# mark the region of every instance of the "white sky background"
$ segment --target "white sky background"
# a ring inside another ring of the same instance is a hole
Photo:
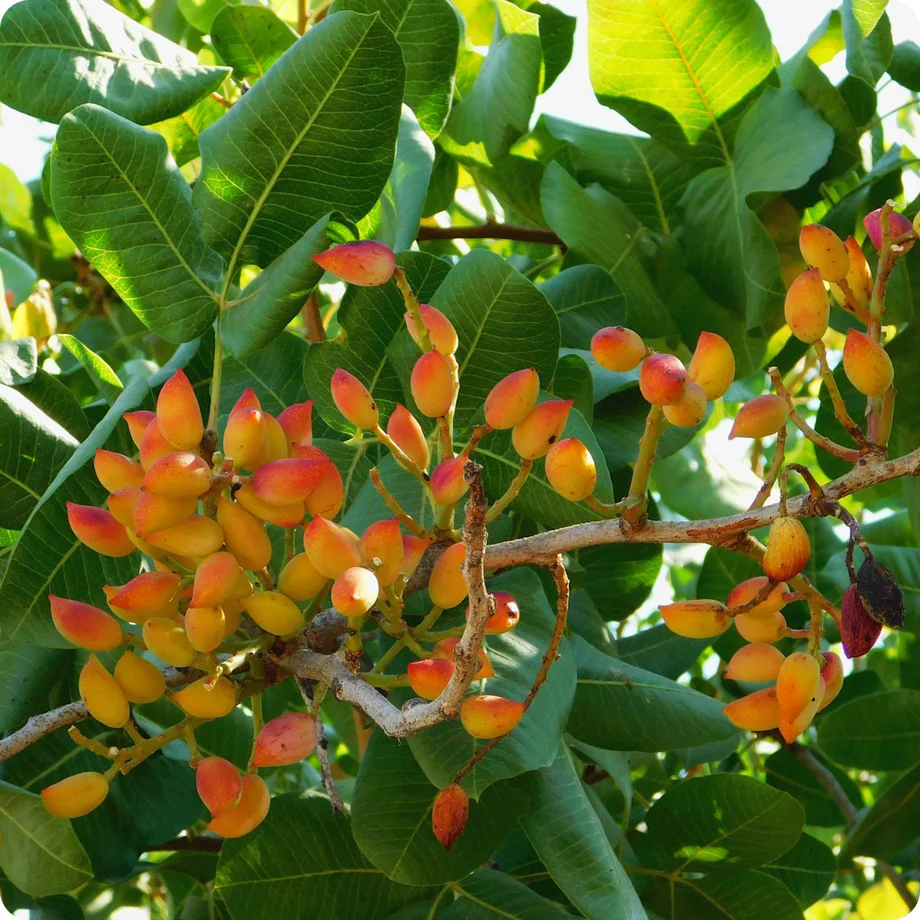
[[[562,10],[578,18],[575,49],[570,64],[548,92],[538,99],[534,117],[545,113],[593,126],[624,132],[637,133],[621,116],[597,102],[591,89],[588,74],[586,0],[549,0]],[[0,126],[0,161],[11,167],[25,181],[38,177],[55,127],[2,106]],[[758,0],[765,13],[775,45],[782,59],[787,59],[799,49],[813,30],[831,10],[839,6],[839,0]],[[888,7],[895,43],[910,40],[920,43],[920,5],[914,6],[913,0],[892,0]],[[742,456],[748,448],[740,442],[726,442],[721,431],[719,441],[722,460],[734,471],[745,470],[748,464]],[[879,112],[890,112],[908,99],[907,91],[891,83],[880,95]],[[920,146],[919,142],[896,130],[893,117],[886,124],[886,139]],[[836,83],[846,74],[842,54],[823,68]],[[648,606],[669,600],[669,589],[663,579],[657,586]],[[123,919],[148,917],[147,911],[133,908],[119,911],[118,916]],[[10,7],[15,0],[0,0],[0,15]],[[737,457],[727,457],[725,452],[740,444]],[[0,920],[13,917],[0,904]],[[759,483],[752,479],[750,485],[754,490]],[[19,911],[17,917],[27,917],[27,912]]]

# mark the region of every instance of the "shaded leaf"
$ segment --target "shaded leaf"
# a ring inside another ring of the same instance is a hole
[[[267,7],[243,5],[226,5],[215,17],[210,27],[210,37],[215,49],[223,61],[232,67],[235,79],[253,82],[263,76],[268,70],[298,38],[297,33],[275,13]]]
[[[351,812],[354,837],[363,854],[395,881],[411,885],[430,885],[459,880],[487,861],[516,822],[526,803],[526,797],[506,783],[489,786],[478,802],[471,802],[468,822],[463,832],[447,853],[432,831],[431,814],[437,787],[433,786],[417,763],[409,746],[375,731],[362,758],[355,788]]]
[[[0,671],[4,676],[4,693],[0,701],[0,732],[10,732],[21,726],[43,703],[50,688],[57,682],[69,656],[64,650],[44,648],[40,646],[5,641],[0,641]]]
[[[920,816],[920,768],[916,768],[902,776],[879,796],[871,807],[861,815],[858,822],[849,834],[843,849],[844,854],[874,857],[878,859],[891,859],[915,842],[917,821]]]
[[[645,920],[645,912],[590,803],[576,771],[570,752],[563,746],[553,765],[521,778],[520,784],[530,794],[532,805],[522,818],[522,825],[538,855],[556,882],[584,917],[590,920],[605,920],[615,917],[625,920]]]
[[[267,818],[255,831],[242,838],[225,842],[219,861],[215,889],[232,920],[275,920],[282,916],[303,916],[324,915],[341,920],[373,920],[387,916],[402,907],[427,897],[429,890],[399,885],[391,881],[364,858],[353,839],[348,817],[336,815],[325,797],[308,793],[303,795],[287,794],[274,799]]]
[[[451,890],[457,897],[438,917],[442,920],[563,920],[571,915],[511,877],[490,869],[477,869],[474,873],[453,886]],[[428,918],[429,914],[422,914],[419,919]]]
[[[574,651],[578,672],[575,698],[566,730],[582,741],[609,750],[666,751],[681,747],[689,747],[728,738],[738,731],[722,713],[722,704],[698,692],[652,673],[623,663],[591,647],[579,637],[571,637],[570,642]]]
[[[736,873],[765,865],[790,850],[799,838],[806,818],[802,807],[793,797],[763,784],[753,777],[727,774],[716,774],[695,778],[676,785],[655,802],[646,814],[648,855],[653,858],[655,866],[671,873],[686,872],[717,872]]]
[[[838,869],[837,858],[828,846],[804,832],[793,847],[780,857],[763,867],[762,871],[783,883],[795,896],[803,907],[808,907],[823,897],[833,883]]]

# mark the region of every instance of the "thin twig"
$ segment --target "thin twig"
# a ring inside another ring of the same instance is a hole
[[[778,433],[775,447],[774,456],[770,466],[763,478],[763,483],[748,510],[755,510],[763,507],[769,497],[783,464],[785,457],[785,447],[787,435],[787,430],[785,426]]]
[[[837,419],[853,440],[860,448],[868,447],[868,441],[863,431],[850,415],[829,365],[827,354],[823,341],[819,340],[812,344],[818,357],[819,367],[819,372],[827,392],[831,399],[835,415]]]
[[[338,791],[332,774],[332,770],[325,730],[320,714],[316,712],[314,716],[317,739],[316,754],[320,763],[322,782],[335,812],[339,814],[344,813],[344,803]],[[302,698],[306,706],[312,713],[314,706],[313,685],[308,681],[298,677],[296,682]]]
[[[547,564],[557,589],[557,614],[554,630],[535,679],[523,703],[523,712],[525,713],[546,681],[551,667],[558,655],[558,650],[566,625],[568,613],[570,592],[569,580],[561,554]],[[453,782],[457,784],[493,749],[508,735],[503,735],[492,739],[477,751],[455,776]]]
[[[848,827],[853,827],[859,819],[858,811],[832,772],[820,762],[808,748],[798,743],[794,743],[788,746],[788,750],[799,763],[811,772],[836,805]],[[918,901],[909,890],[903,878],[895,868],[886,862],[879,860],[875,863],[879,873],[890,881],[910,911],[916,907]]]
[[[431,240],[474,239],[500,239],[542,243],[564,246],[563,242],[554,232],[535,228],[531,228],[499,223],[491,223],[482,225],[441,227],[421,226],[415,238],[420,241]]]

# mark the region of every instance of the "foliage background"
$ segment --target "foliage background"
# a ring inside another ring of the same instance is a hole
[[[4,902],[41,917],[103,917],[142,904],[142,911],[194,920],[320,913],[329,917],[898,918],[904,908],[872,870],[882,857],[911,875],[918,868],[915,815],[920,728],[916,599],[920,587],[915,483],[891,483],[851,501],[879,555],[908,592],[909,621],[853,672],[811,741],[853,801],[865,811],[858,828],[846,835],[840,811],[789,755],[768,741],[750,745],[722,717],[714,697],[727,698],[742,689],[718,681],[717,662],[732,652],[734,634],[706,645],[673,638],[655,613],[655,601],[699,595],[723,598],[737,581],[756,573],[751,561],[719,550],[616,546],[571,554],[575,590],[571,634],[539,705],[472,779],[481,800],[465,839],[447,858],[419,828],[438,785],[468,753],[452,725],[398,745],[377,735],[363,754],[350,713],[331,706],[342,789],[352,804],[352,825],[334,819],[317,786],[316,763],[276,774],[269,820],[254,836],[212,853],[149,850],[200,820],[200,807],[178,748],[124,779],[100,813],[72,824],[45,820],[31,792],[93,760],[55,734],[5,765],[0,787],[0,869]],[[645,416],[632,380],[603,373],[589,361],[587,341],[599,325],[634,323],[649,342],[687,356],[700,330],[711,327],[730,339],[739,357],[740,380],[695,436],[670,431],[652,476],[659,514],[700,519],[744,507],[757,484],[744,450],[728,452],[724,433],[740,403],[764,389],[766,360],[792,372],[802,354],[783,334],[779,267],[793,269],[799,220],[824,220],[845,235],[890,195],[913,217],[915,105],[877,120],[920,88],[920,51],[895,27],[894,56],[879,1],[845,5],[846,27],[789,42],[774,3],[765,4],[784,65],[775,71],[769,38],[745,0],[669,5],[702,18],[708,6],[718,19],[709,32],[726,41],[718,64],[729,88],[714,131],[691,93],[633,83],[630,96],[602,65],[594,88],[656,139],[639,142],[534,115],[555,91],[558,116],[572,117],[571,95],[590,93],[584,82],[574,91],[565,72],[543,97],[543,84],[565,64],[572,23],[550,7],[498,4],[513,33],[487,60],[499,62],[493,86],[472,87],[478,61],[466,47],[458,75],[460,116],[440,138],[426,208],[417,196],[433,148],[403,109],[401,149],[396,153],[410,182],[394,176],[384,202],[359,224],[402,248],[413,242],[418,214],[436,210],[440,223],[477,224],[490,216],[554,232],[570,247],[563,262],[556,248],[527,242],[424,243],[408,273],[424,295],[451,315],[465,341],[476,337],[478,303],[496,312],[471,373],[463,423],[479,410],[473,370],[487,380],[514,358],[544,365],[555,392],[574,396],[582,417],[574,423],[609,470],[618,496]],[[0,173],[0,266],[18,304],[41,276],[52,283],[59,335],[4,346],[1,383],[7,427],[19,437],[0,445],[2,466],[27,488],[7,490],[0,547],[13,572],[0,591],[0,671],[5,675],[2,730],[70,697],[78,658],[40,616],[39,588],[49,565],[63,562],[61,504],[100,497],[80,464],[97,444],[123,448],[120,411],[151,401],[149,389],[164,378],[159,366],[185,365],[205,398],[213,355],[199,289],[188,294],[205,319],[147,293],[135,302],[153,335],[117,296],[78,259],[62,224],[72,237],[86,231],[77,172],[57,193],[46,170]],[[333,409],[324,386],[336,362],[358,370],[384,360],[368,329],[383,329],[401,310],[393,292],[350,293],[337,319],[349,346],[308,346],[288,307],[317,279],[299,278],[226,326],[222,417],[245,386],[255,386],[271,412],[308,394],[316,399],[328,448],[350,475],[353,502],[344,522],[358,530],[381,510],[361,487],[370,460],[343,440],[348,433]],[[515,592],[526,611],[525,624],[495,646],[505,663],[496,685],[521,695],[551,628],[548,588],[534,571],[517,571],[494,581]],[[916,404],[916,253],[892,284],[892,310],[899,334],[891,349],[901,387],[896,452],[915,448]],[[208,98],[157,125],[189,179],[198,178],[196,129],[225,113]],[[538,487],[527,488],[492,538],[585,518]],[[157,28],[196,49],[222,2],[181,0],[156,4]],[[389,98],[390,115],[351,124],[382,187],[399,117],[398,98]],[[809,575],[832,596],[840,596],[843,542],[828,522],[810,524],[815,551]],[[125,578],[125,564],[78,557],[61,571],[73,596],[99,597],[99,585]],[[209,750],[243,759],[249,741],[244,711],[202,733]],[[387,408],[403,397],[406,339],[394,338],[376,397]],[[422,129],[436,136],[444,113],[443,77],[412,99]],[[69,121],[57,142],[92,160],[100,114]],[[263,267],[300,235],[275,238],[269,229],[242,257]],[[461,3],[477,49],[489,43],[492,6]],[[122,124],[113,148],[122,167],[152,136]],[[220,240],[232,220],[196,189],[209,241]],[[500,449],[485,475],[497,495],[511,477]],[[819,467],[826,478],[841,472],[800,442],[792,458]],[[692,148],[669,119],[635,101],[674,107]],[[90,235],[81,244],[105,274],[106,248]],[[617,33],[592,37],[591,59],[602,62]],[[598,107],[593,123],[620,131],[623,118]],[[174,717],[166,705],[143,712],[149,729]],[[833,430],[815,386],[811,407],[822,430]],[[35,133],[13,118],[8,149]],[[197,249],[195,268],[204,279],[219,270]],[[281,687],[272,703],[278,709],[298,703]],[[138,19],[147,15],[139,3],[116,6]],[[512,114],[496,121],[493,91]],[[611,21],[624,4],[597,1]],[[355,10],[376,8],[364,0],[338,0]],[[502,322],[516,324],[513,354]],[[568,65],[584,74],[588,53]],[[342,290],[323,286],[324,305]],[[396,492],[399,475],[381,464]]]

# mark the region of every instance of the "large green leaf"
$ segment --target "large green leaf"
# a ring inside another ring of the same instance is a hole
[[[626,296],[608,272],[599,266],[584,264],[564,270],[539,286],[560,318],[561,342],[564,347],[587,349],[594,334],[601,326],[626,324],[627,311]]]
[[[663,306],[641,261],[637,249],[641,236],[638,222],[625,205],[604,188],[594,184],[585,189],[557,163],[551,163],[546,169],[542,186],[542,205],[546,221],[570,248],[608,271],[612,276],[625,303],[627,323],[643,336],[659,337],[674,331],[674,322]]]
[[[6,290],[12,290],[14,295],[14,302],[18,304],[27,298],[32,291],[38,276],[33,267],[15,255],[7,249],[0,248],[0,275]]]
[[[356,375],[370,390],[384,420],[398,404],[406,401],[400,379],[388,354],[389,345],[405,326],[403,300],[394,283],[376,287],[349,287],[337,315],[338,322],[345,333],[344,340],[338,339],[310,347],[304,366],[304,378],[319,413],[330,426],[341,431],[352,431],[353,427],[342,417],[331,398],[329,382],[336,368],[341,367]],[[398,258],[414,291],[422,301],[430,300],[450,270],[449,264],[426,253],[400,253]]]
[[[0,869],[22,891],[37,897],[68,892],[91,880],[92,874],[88,857],[74,833],[69,821],[51,816],[45,809],[38,795],[25,792],[6,783],[0,783],[0,836],[3,842],[0,848]]]
[[[872,806],[862,815],[846,841],[844,850],[847,855],[871,856],[880,859],[891,859],[912,844],[916,838],[917,822],[920,818],[920,768],[915,768],[901,777],[876,800]]]
[[[496,13],[494,33],[488,54],[480,67],[472,86],[454,108],[447,126],[448,133],[460,145],[481,144],[488,161],[495,162],[507,153],[515,141],[528,130],[530,119],[539,89],[542,54],[539,31],[540,17],[506,0],[494,0]]]
[[[267,818],[255,831],[240,839],[226,841],[221,852],[215,888],[232,920],[277,920],[281,917],[325,916],[337,920],[373,920],[385,917],[402,907],[427,897],[428,890],[395,884],[365,859],[352,837],[349,818],[335,814],[327,798],[308,793],[303,795],[288,794],[274,799]]]
[[[589,60],[593,89],[602,103],[618,110],[644,130],[649,127],[635,116],[643,112],[638,103],[664,110],[692,143],[769,75],[773,65],[772,41],[763,14],[755,0],[725,0],[717,4],[702,0],[590,0],[589,5]]]
[[[265,266],[291,246],[323,215],[337,209],[351,219],[359,219],[370,209],[386,182],[393,160],[405,72],[398,44],[380,18],[345,11],[328,17],[299,39],[227,114],[201,134],[202,170],[194,194],[206,240],[229,258],[229,271],[233,277],[245,261]]]
[[[217,297],[213,289],[221,275],[221,259],[202,241],[189,187],[172,160],[163,137],[95,105],[85,105],[65,117],[56,136],[52,172],[52,196],[56,215],[69,236],[136,314],[154,332],[173,342],[185,342],[204,332],[217,313]]]
[[[866,15],[865,6],[873,5],[845,0],[841,9],[843,30],[846,47],[846,65],[849,73],[873,88],[885,73],[891,61],[894,47],[892,37],[890,20],[884,12],[874,16]]]
[[[247,355],[262,349],[278,336],[303,307],[307,298],[322,276],[324,270],[311,258],[330,246],[330,232],[337,234],[338,225],[329,226],[332,218],[328,215],[322,218],[293,245],[280,255],[241,292],[238,298],[229,304],[227,311],[221,318],[220,336],[230,352],[237,356]]]
[[[0,385],[0,427],[5,433],[0,443],[0,526],[15,529],[22,527],[31,511],[58,471],[77,446],[78,441],[65,429],[31,402],[16,388]]]
[[[571,914],[532,891],[529,887],[498,871],[482,868],[450,888],[456,898],[445,911],[437,913],[439,920],[566,920]],[[434,916],[426,911],[419,916],[419,920]]]
[[[225,63],[232,67],[235,79],[253,82],[265,75],[268,70],[298,38],[297,33],[268,7],[244,5],[239,6],[227,5],[215,17],[210,28],[210,37],[215,49]]]
[[[571,753],[562,745],[553,765],[521,777],[520,784],[531,797],[531,807],[522,818],[522,825],[535,850],[555,881],[586,920],[645,920],[646,914],[595,813],[577,773]]]
[[[708,640],[689,639],[676,635],[664,623],[651,627],[646,627],[634,635],[621,638],[617,643],[617,656],[622,662],[651,671],[669,679],[676,679],[686,672],[699,657],[708,644]]]
[[[692,180],[682,200],[685,223],[682,237],[687,266],[710,295],[740,316],[750,329],[759,325],[779,310],[785,293],[776,246],[748,204],[748,197],[759,192],[778,192],[799,187],[828,160],[834,141],[834,130],[790,88],[764,91],[742,118],[731,154],[725,150],[725,166],[708,170]]]
[[[551,667],[547,681],[517,727],[466,776],[462,784],[470,795],[478,800],[489,786],[498,781],[549,765],[554,758],[571,703],[575,678],[573,656],[567,640],[562,640],[558,659]],[[488,680],[486,692],[522,701],[536,677],[554,625],[555,611],[550,607],[538,577],[533,571],[520,569],[490,580],[489,591],[504,590],[514,594],[522,611],[521,620],[515,630],[500,636],[488,637],[485,645],[497,676]],[[456,722],[446,722],[410,738],[409,745],[429,779],[440,788],[449,784],[456,773],[481,745]]]
[[[655,674],[623,663],[593,648],[579,637],[571,637],[578,672],[576,693],[566,730],[586,743],[611,750],[665,751],[694,746],[725,739],[735,734],[737,730],[723,714],[720,703],[696,691]]]
[[[49,593],[106,606],[102,585],[122,584],[137,572],[138,560],[134,554],[117,559],[98,555],[76,539],[68,524],[65,502],[101,505],[107,494],[94,475],[91,462],[97,447],[111,444],[114,449],[124,448],[125,425],[115,432],[123,413],[137,407],[153,388],[161,385],[177,368],[185,365],[198,347],[197,341],[179,348],[170,363],[148,379],[133,378],[122,394],[89,436],[77,449],[61,469],[26,522],[21,536],[10,558],[5,578],[0,586],[0,625],[4,638],[56,648],[70,647],[53,626],[47,597]]]
[[[58,122],[71,110],[84,103],[95,103],[142,125],[178,115],[199,99],[217,88],[229,71],[225,68],[199,65],[195,55],[138,24],[101,0],[26,0],[11,6],[0,24],[0,84],[4,85],[3,103],[46,121]]]
[[[432,831],[431,814],[437,787],[433,786],[417,763],[409,746],[375,731],[362,758],[355,788],[351,812],[354,837],[364,855],[392,880],[411,885],[430,885],[459,880],[489,859],[509,832],[526,806],[526,797],[507,783],[490,786],[478,802],[471,802],[469,820],[459,840],[446,853]]]
[[[147,847],[170,840],[200,817],[203,808],[195,788],[194,774],[187,762],[157,753],[126,775],[113,780],[106,800],[89,814],[72,822],[74,831],[88,854],[97,878],[120,879],[134,869],[141,854]],[[98,756],[76,746],[64,730],[59,730],[16,756],[7,766],[6,778],[33,793],[78,772],[105,769]],[[118,734],[94,722],[80,725],[85,734],[98,742],[109,744],[122,741]]]
[[[0,731],[5,732],[11,731],[21,726],[29,716],[36,712],[44,701],[49,690],[59,678],[69,656],[67,652],[59,649],[51,649],[4,640],[0,642],[0,671],[4,676],[4,693],[0,701]]]
[[[838,869],[837,859],[830,847],[804,832],[793,847],[781,856],[762,868],[763,872],[782,882],[796,897],[805,909],[822,898],[833,883]]]
[[[673,231],[677,205],[692,178],[704,167],[699,160],[679,157],[658,141],[626,134],[618,134],[544,115],[542,123],[554,137],[568,144],[569,156],[580,184],[598,183],[626,204],[644,226],[658,233],[669,234]]]
[[[676,878],[658,886],[646,898],[646,903],[666,920],[802,920],[802,906],[788,888],[775,878],[759,870],[727,875],[720,875],[694,879]]]
[[[693,779],[676,785],[656,801],[645,817],[647,853],[657,867],[669,872],[717,872],[735,873],[765,865],[788,851],[800,836],[805,818],[803,808],[793,797],[764,784],[753,777],[727,774],[714,774]]]
[[[764,767],[768,784],[779,790],[795,796],[805,810],[807,825],[819,827],[841,827],[844,823],[839,807],[816,777],[785,748],[781,748],[765,760]],[[859,788],[845,772],[828,763],[816,753],[824,767],[834,775],[847,797],[857,809],[862,807],[862,799]]]
[[[912,768],[920,762],[920,690],[900,689],[855,699],[828,713],[821,723],[818,734],[819,747],[831,760],[846,766],[887,771]]]
[[[336,0],[333,11],[345,9],[367,14],[379,12],[382,20],[399,40],[406,66],[406,80],[404,100],[414,113],[424,131],[432,138],[439,134],[447,118],[450,106],[460,35],[458,15],[447,0]]]
[[[583,548],[576,551],[574,556],[583,571],[572,575],[573,585],[585,589],[591,597],[605,621],[621,620],[633,613],[649,597],[662,565],[662,548],[655,544],[619,544]]]

